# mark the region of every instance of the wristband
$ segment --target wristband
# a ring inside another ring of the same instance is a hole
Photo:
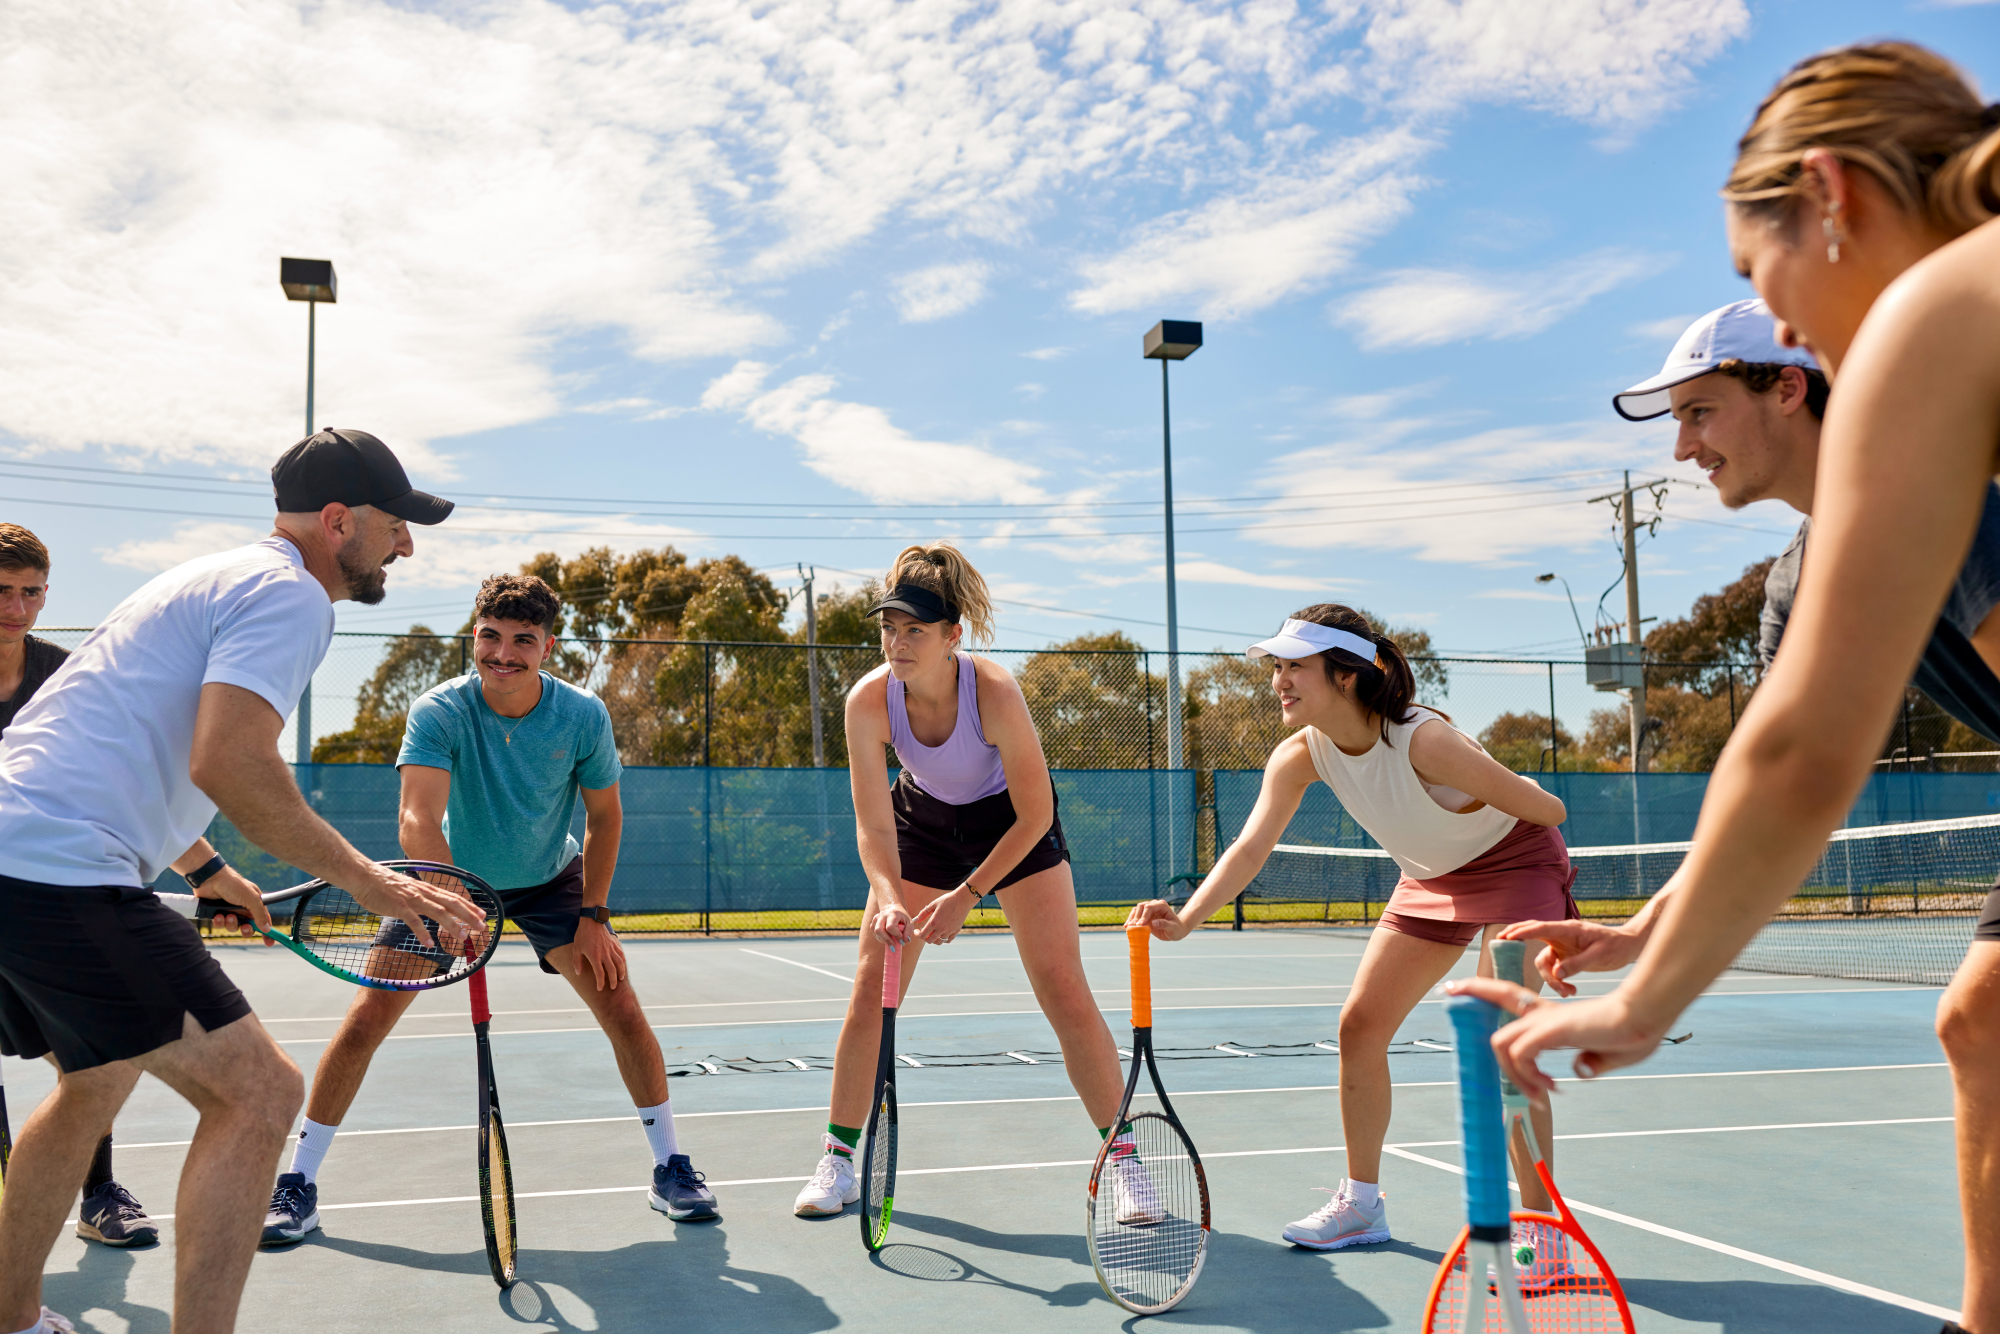
[[[592,907],[583,907],[578,910],[580,919],[593,920],[601,924],[609,925],[611,915],[606,906],[599,905]]]
[[[201,865],[182,876],[191,889],[197,889],[226,867],[226,863],[221,855],[217,854]]]

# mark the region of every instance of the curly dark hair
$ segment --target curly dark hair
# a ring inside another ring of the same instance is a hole
[[[1776,388],[1787,365],[1783,363],[1748,362],[1738,359],[1728,359],[1716,367],[1716,372],[1742,381],[1750,391],[1762,395]],[[1822,371],[1811,367],[1796,367],[1804,374],[1806,382],[1806,406],[1815,420],[1823,420],[1831,386]]]
[[[497,574],[483,580],[475,600],[474,617],[523,622],[538,625],[554,635],[562,605],[560,597],[545,581],[535,575]]]

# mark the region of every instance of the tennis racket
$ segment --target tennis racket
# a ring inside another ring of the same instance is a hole
[[[883,964],[882,998],[883,1018],[874,1103],[867,1126],[863,1160],[861,1225],[864,1244],[870,1252],[879,1251],[885,1243],[893,1208],[898,1133],[894,1057],[894,1023],[899,1002],[900,972],[900,945],[895,942],[888,943]]]
[[[477,1057],[478,1102],[477,1159],[483,1226],[489,1266],[494,1280],[504,1291],[516,1281],[517,1241],[510,1160],[502,1119],[489,1038],[490,1008],[485,975],[482,967],[471,974],[468,982]]]
[[[1492,1037],[1507,1015],[1497,1006],[1470,996],[1453,996],[1444,1003],[1455,1030],[1467,1225],[1443,1258],[1429,1293],[1422,1328],[1425,1334],[1530,1334],[1531,1328],[1514,1267],[1510,1222],[1506,1127],[1503,1120],[1499,1069],[1491,1047]],[[1491,1279],[1479,1272],[1490,1265]]]
[[[259,932],[331,975],[353,983],[379,989],[421,991],[453,984],[477,973],[497,948],[505,916],[498,896],[483,880],[467,871],[439,863],[395,859],[379,863],[382,867],[461,893],[484,913],[482,935],[453,950],[451,940],[437,940],[438,923],[423,919],[435,943],[419,940],[402,920],[374,912],[334,885],[320,879],[262,896],[267,909],[289,905],[288,929]],[[205,923],[225,914],[248,921],[247,913],[226,901],[179,894],[160,894],[158,898],[192,920]]]
[[[1518,1125],[1534,1169],[1555,1206],[1555,1214],[1516,1209],[1510,1217],[1516,1226],[1513,1255],[1519,1271],[1530,1329],[1539,1334],[1634,1334],[1634,1323],[1620,1283],[1561,1196],[1529,1118],[1527,1097],[1504,1076],[1501,1081],[1503,1120],[1509,1138]],[[1507,981],[1525,982],[1526,943],[1505,940],[1492,946],[1496,976]],[[1443,1307],[1462,1308],[1468,1304],[1455,1293],[1444,1300]],[[1462,1265],[1454,1271],[1454,1283],[1468,1280]]]
[[[1116,1119],[1092,1167],[1086,1204],[1089,1247],[1095,1272],[1106,1293],[1119,1305],[1140,1315],[1169,1311],[1185,1298],[1202,1271],[1210,1234],[1209,1196],[1198,1153],[1173,1109],[1159,1075],[1153,1049],[1150,1006],[1149,929],[1128,926],[1133,1024],[1132,1064]],[[1142,1063],[1149,1073],[1161,1111],[1131,1113]]]

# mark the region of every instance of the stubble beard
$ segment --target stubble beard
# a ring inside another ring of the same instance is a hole
[[[386,598],[386,566],[397,558],[392,554],[382,564],[372,566],[354,554],[351,543],[336,553],[336,560],[348,587],[350,599],[363,605],[377,605]]]

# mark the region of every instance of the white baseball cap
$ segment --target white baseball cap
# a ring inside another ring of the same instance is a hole
[[[1729,304],[1696,320],[1679,338],[1660,373],[1614,396],[1614,409],[1623,417],[1634,422],[1652,419],[1671,411],[1670,388],[1712,372],[1726,361],[1790,365],[1818,369],[1817,363],[1808,351],[1778,344],[1774,319],[1764,301],[1752,299]]]

